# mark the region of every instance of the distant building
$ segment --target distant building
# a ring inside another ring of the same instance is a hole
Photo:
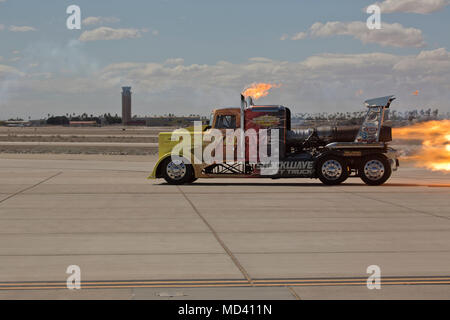
[[[170,117],[134,117],[129,121],[127,122],[127,126],[137,126],[160,127],[183,127],[192,126],[194,123],[194,121],[200,121],[205,122],[206,119],[198,116],[172,116]]]
[[[126,126],[129,125],[132,118],[131,105],[131,87],[122,87],[122,124]]]
[[[46,121],[42,119],[36,119],[34,120],[30,120],[30,126],[32,127],[36,127],[41,126],[46,124]]]
[[[194,121],[204,121],[205,119],[199,116],[172,116],[170,117],[153,117],[137,118],[144,120],[146,126],[162,126],[181,127],[192,126],[194,123]]]
[[[128,127],[129,126],[146,126],[146,122],[145,119],[142,119],[134,118],[127,122]]]
[[[30,121],[14,120],[9,120],[4,122],[4,125],[8,127],[27,127],[31,125]]]
[[[70,126],[75,127],[89,127],[98,126],[97,122],[95,121],[70,121],[69,124]]]

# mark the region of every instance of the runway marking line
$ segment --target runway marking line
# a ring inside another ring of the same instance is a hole
[[[2,203],[16,196],[32,189],[46,182],[63,173],[64,172],[59,172],[35,184],[20,190],[10,195],[5,198],[0,200],[0,203]]]
[[[237,258],[219,236],[215,229],[212,226],[200,212],[194,204],[189,198],[183,190],[178,186],[176,187],[182,195],[192,208],[198,216],[208,228],[217,241],[227,254],[238,269],[246,279],[249,285],[252,285],[253,281],[246,269],[242,265]]]
[[[310,286],[365,286],[367,282],[366,278],[319,278],[315,279],[253,279],[252,284],[245,280],[183,280],[139,281],[88,281],[80,283],[83,289],[108,289],[141,288],[184,288],[239,287],[287,287]],[[450,285],[450,276],[434,277],[386,277],[382,279],[382,285]],[[66,282],[2,282],[0,285],[0,291],[13,290],[38,290],[61,289],[67,289]]]

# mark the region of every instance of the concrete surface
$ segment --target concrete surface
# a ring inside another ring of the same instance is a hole
[[[384,187],[367,187],[358,178],[338,187],[323,187],[318,181],[305,179],[271,180],[225,179],[199,180],[194,185],[170,186],[161,181],[145,180],[157,158],[149,157],[28,155],[0,155],[0,299],[32,298],[47,299],[129,299],[200,298],[273,299],[362,298],[366,299],[414,298],[449,299],[450,284],[405,286],[399,285],[383,286],[382,290],[369,290],[364,286],[319,286],[227,287],[223,286],[197,287],[86,289],[75,292],[64,290],[5,290],[1,283],[66,281],[68,265],[80,265],[82,272],[82,281],[185,280],[235,280],[250,284],[259,279],[367,278],[366,267],[377,264],[385,277],[410,277],[450,276],[450,175],[403,166]]]
[[[440,285],[432,285],[422,286],[418,285],[416,286],[382,286],[380,290],[369,290],[365,287],[361,286],[345,287],[341,286],[327,287],[295,287],[293,289],[302,300],[332,299],[335,300],[371,300],[390,299],[413,300],[420,300],[424,299],[429,300],[450,300],[450,291],[448,286]]]
[[[330,299],[337,300],[369,300],[392,299],[412,300],[419,299],[450,300],[450,291],[447,286],[437,285],[418,285],[416,286],[385,286],[378,290],[369,290],[365,287],[361,286],[296,287],[234,288],[147,288],[76,290],[34,290],[0,291],[0,300],[11,299],[68,300],[75,299],[94,300],[224,300],[228,299],[245,300],[318,300]]]

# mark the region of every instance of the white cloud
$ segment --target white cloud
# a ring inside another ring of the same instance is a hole
[[[83,32],[78,40],[82,41],[86,41],[109,40],[116,40],[130,38],[140,38],[145,30],[133,29],[117,29],[106,27],[101,27],[96,29]]]
[[[82,24],[85,25],[102,25],[107,24],[116,23],[120,22],[120,19],[115,17],[104,17],[98,16],[96,17],[92,16],[84,19],[83,18]]]
[[[308,33],[304,32],[300,32],[292,36],[290,36],[287,34],[283,34],[280,38],[282,41],[290,39],[291,40],[300,40],[304,39],[308,37]]]
[[[4,30],[5,28],[6,27],[2,24],[0,24],[0,31]]]
[[[408,57],[402,59],[394,65],[393,69],[396,71],[405,72],[416,75],[428,75],[441,76],[450,72],[450,53],[444,48],[439,48],[439,49],[427,51],[423,51],[416,56]]]
[[[4,65],[0,64],[0,79],[4,79],[5,77],[12,76],[24,76],[24,73],[21,72],[15,68],[7,65]]]
[[[381,53],[353,54],[324,54],[312,56],[300,62],[277,61],[265,58],[253,58],[244,64],[234,64],[225,61],[221,61],[214,65],[184,65],[182,59],[167,61],[163,64],[153,63],[123,63],[110,65],[102,70],[98,75],[104,81],[113,83],[130,82],[144,90],[156,91],[169,87],[179,85],[195,88],[207,87],[234,88],[240,88],[251,82],[260,81],[283,83],[287,83],[293,86],[297,83],[314,80],[320,80],[322,85],[326,85],[327,81],[333,82],[335,78],[345,82],[349,80],[357,83],[361,81],[367,83],[374,77],[382,81],[394,76],[400,76],[396,72],[408,73],[417,68],[414,64],[432,63],[437,64],[436,69],[441,69],[442,73],[450,71],[450,53],[443,49],[432,51],[422,51],[418,56],[399,56],[391,54]],[[409,61],[413,63],[399,67],[403,61]]]
[[[164,65],[183,65],[184,63],[184,59],[182,58],[169,58],[171,59],[167,59],[164,63]]]
[[[12,25],[9,27],[9,31],[14,32],[26,32],[37,31],[37,29],[33,27],[29,26],[18,26]]]
[[[363,70],[370,70],[375,67],[387,70],[392,69],[392,66],[399,61],[399,57],[395,55],[383,53],[368,53],[366,54],[322,54],[313,56],[306,59],[303,63],[307,68],[315,72],[318,72],[331,70],[348,73],[359,72]]]
[[[449,0],[386,0],[380,3],[376,3],[381,9],[381,13],[386,13],[403,12],[407,13],[428,14],[437,11],[442,10],[446,6],[450,4]]]
[[[417,57],[418,60],[440,61],[450,61],[450,52],[449,52],[444,48],[439,48],[439,49],[428,51],[422,51]]]
[[[240,91],[249,83],[262,81],[282,84],[281,88],[273,91],[264,101],[271,103],[278,102],[293,106],[295,111],[311,111],[317,108],[321,111],[333,109],[337,100],[345,104],[355,100],[355,92],[364,92],[361,99],[389,94],[408,95],[403,103],[408,103],[411,87],[419,87],[424,92],[440,92],[434,98],[441,101],[441,108],[449,108],[446,100],[450,98],[450,53],[442,48],[435,50],[422,52],[417,55],[404,56],[382,53],[352,54],[324,54],[312,56],[302,61],[296,62],[278,61],[265,58],[253,58],[243,65],[222,61],[212,65],[199,65],[144,63],[114,64],[100,71],[98,75],[104,85],[118,87],[123,83],[129,83],[144,95],[157,96],[170,92],[168,99],[180,99],[179,103],[198,110],[197,102],[203,105],[232,105]],[[203,97],[204,101],[199,102],[197,97]],[[303,101],[301,106],[298,101]]]
[[[103,69],[73,76],[55,74],[47,78],[40,75],[41,67],[37,70],[14,84],[20,87],[14,101],[30,96],[29,100],[37,96],[44,114],[48,113],[48,106],[57,105],[66,109],[56,112],[118,112],[120,103],[117,99],[120,87],[126,84],[133,87],[136,114],[162,114],[170,112],[181,114],[198,113],[205,114],[212,108],[225,105],[237,105],[239,100],[239,92],[246,86],[254,82],[266,82],[282,84],[280,88],[272,90],[268,97],[261,99],[261,103],[279,103],[291,107],[293,112],[350,111],[363,110],[362,101],[368,98],[391,94],[399,96],[394,108],[416,108],[421,105],[450,110],[448,103],[450,99],[450,52],[443,48],[433,50],[424,50],[416,55],[398,55],[375,52],[360,54],[340,54],[330,53],[314,55],[300,61],[280,61],[262,57],[256,57],[239,64],[226,61],[220,61],[214,64],[186,64],[182,58],[170,59],[160,63],[152,62],[145,63],[125,62],[108,65]],[[55,96],[64,97],[64,101],[57,103],[52,100],[45,102],[41,99],[56,99]],[[419,97],[411,96],[411,92],[419,89],[421,93]],[[97,106],[95,111],[87,109],[93,105]],[[21,106],[26,109],[29,105],[29,101]],[[86,110],[80,110],[81,106],[86,106]],[[118,105],[115,109],[111,109],[111,105]],[[53,95],[44,95],[49,91]]]
[[[308,32],[301,32],[290,38],[293,40],[305,39],[308,35],[311,37],[328,37],[338,35],[346,35],[351,36],[361,41],[365,44],[370,43],[375,43],[382,46],[405,47],[423,47],[425,44],[422,32],[421,30],[413,28],[407,28],[397,23],[390,24],[388,23],[382,23],[382,28],[373,30],[368,29],[366,23],[358,21],[350,22],[343,22],[336,21],[323,23],[319,22],[313,24],[310,28]]]
[[[152,32],[150,33],[154,36],[158,36],[159,34],[159,30],[155,29],[154,29],[143,28],[139,30],[144,33],[145,32]]]
[[[303,32],[300,32],[291,37],[291,40],[301,40],[306,38],[307,37],[307,33]]]

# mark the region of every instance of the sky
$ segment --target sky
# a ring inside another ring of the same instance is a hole
[[[15,117],[28,118],[42,118],[48,115],[121,113],[120,86],[133,86],[133,113],[140,115],[161,115],[171,113],[179,115],[198,114],[207,115],[211,109],[223,106],[238,106],[240,92],[252,83],[265,82],[280,85],[257,102],[263,104],[281,104],[291,108],[294,113],[311,112],[350,112],[363,110],[363,100],[393,94],[399,97],[392,107],[398,110],[412,110],[418,108],[437,108],[442,112],[450,112],[450,0],[382,0],[376,1],[354,0],[283,0],[277,1],[255,0],[131,0],[127,1],[109,0],[0,0],[0,119]],[[370,30],[366,24],[366,7],[375,3],[381,8],[381,29]],[[68,30],[66,8],[75,4],[81,8],[81,30]]]

